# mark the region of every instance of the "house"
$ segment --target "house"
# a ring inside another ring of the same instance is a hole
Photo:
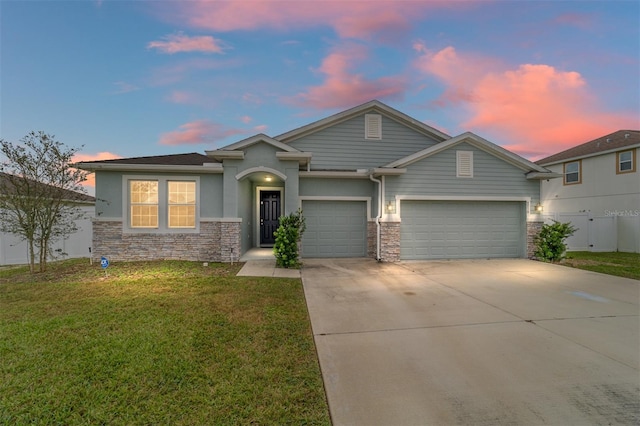
[[[95,173],[97,198],[94,225],[94,257],[107,256],[113,259],[185,259],[233,262],[252,247],[272,247],[279,217],[302,208],[307,228],[302,240],[302,257],[372,257],[380,260],[527,257],[532,254],[532,238],[541,226],[542,220],[535,207],[540,201],[540,180],[555,176],[547,170],[470,132],[452,137],[380,102],[374,100],[274,137],[259,134],[221,148],[199,153],[120,159],[78,163],[78,167]]]
[[[541,195],[546,217],[564,222],[570,222],[579,229],[567,242],[569,250],[610,251],[640,252],[640,171],[637,164],[640,136],[640,130],[619,130],[537,161],[536,163],[552,171],[563,175],[562,179],[542,180]]]
[[[91,219],[95,211],[95,198],[91,196],[81,193],[72,191],[65,191],[65,197],[66,201],[78,207],[84,214],[85,218],[76,221],[77,231],[54,243],[52,247],[53,255],[57,258],[77,258],[90,256],[90,249],[92,242],[92,223]],[[0,232],[0,265],[10,265],[29,264],[28,247],[28,243],[14,234]],[[9,188],[9,182],[7,181],[5,173],[0,173],[0,179],[4,183],[0,183],[0,187]]]

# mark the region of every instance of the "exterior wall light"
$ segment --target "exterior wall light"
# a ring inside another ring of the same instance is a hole
[[[272,177],[270,176],[266,176],[265,179],[265,181],[270,182],[272,181]]]
[[[387,213],[391,214],[396,212],[396,207],[395,202],[391,201],[386,203],[386,208],[385,208]]]
[[[538,202],[535,206],[535,211],[539,213],[542,213],[543,211],[543,205],[542,205],[539,203]]]

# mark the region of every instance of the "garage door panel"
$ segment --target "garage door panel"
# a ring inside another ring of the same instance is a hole
[[[367,227],[366,201],[359,201],[303,200],[302,207],[306,221],[307,227],[302,240],[302,257],[366,257]]]
[[[401,259],[479,258],[494,257],[521,257],[523,248],[524,223],[522,202],[485,202],[423,201],[401,201]]]

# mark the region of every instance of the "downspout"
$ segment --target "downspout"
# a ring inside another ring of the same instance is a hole
[[[380,220],[382,216],[382,181],[373,177],[373,173],[370,173],[369,176],[370,180],[378,184],[378,201],[377,203],[378,211],[377,215],[375,219],[376,223],[376,259],[379,263],[381,260],[381,249],[380,245],[381,241],[381,229]]]

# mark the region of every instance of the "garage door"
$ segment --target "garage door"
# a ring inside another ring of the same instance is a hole
[[[301,203],[307,227],[302,240],[302,256],[307,258],[316,257],[366,257],[367,224],[366,201],[314,201],[308,200]]]
[[[489,202],[401,201],[401,258],[409,260],[414,259],[496,258],[523,257],[523,240],[525,232],[524,213],[524,202]]]

